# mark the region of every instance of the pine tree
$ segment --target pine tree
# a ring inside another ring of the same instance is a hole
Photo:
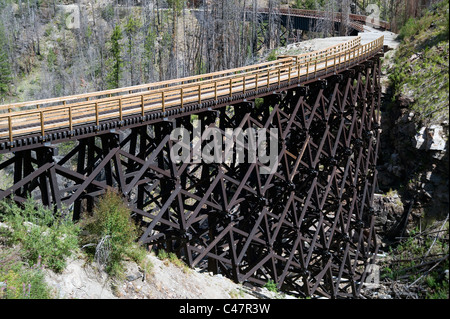
[[[0,97],[4,96],[5,94],[9,92],[9,86],[12,80],[11,75],[11,71],[8,56],[6,49],[6,43],[5,34],[2,26],[0,24]]]
[[[135,44],[134,39],[138,33],[141,27],[141,21],[138,19],[130,16],[127,22],[124,26],[124,31],[128,39],[128,44],[127,48],[128,60],[127,64],[129,65],[130,79],[130,84],[132,85],[136,84],[134,72],[135,68],[135,61],[133,52]]]
[[[109,51],[110,55],[108,62],[110,70],[107,76],[106,82],[107,82],[108,89],[118,88],[121,76],[123,64],[123,61],[121,53],[121,46],[120,41],[122,38],[122,32],[118,24],[114,29],[110,41],[110,47]]]

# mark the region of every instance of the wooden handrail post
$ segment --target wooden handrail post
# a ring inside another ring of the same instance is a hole
[[[214,95],[216,102],[218,98],[217,85],[217,79],[214,83],[214,84],[215,95]]]
[[[309,71],[310,63],[312,62],[306,62],[306,80],[308,80]]]
[[[232,97],[232,78],[230,78],[229,85],[229,96]]]
[[[201,86],[199,83],[198,88],[198,103],[201,104]]]
[[[122,103],[122,98],[119,98],[119,116],[121,122],[123,119]]]
[[[336,52],[334,55],[334,71],[336,72],[337,67],[336,64]]]
[[[142,93],[141,98],[141,115],[143,116],[145,115],[144,100],[144,96]]]
[[[9,139],[11,143],[13,140],[12,122],[12,117],[10,114],[8,117],[8,121],[9,135]]]
[[[43,138],[45,134],[44,121],[44,112],[42,111],[40,111],[40,116],[41,130],[41,134]]]
[[[180,104],[182,108],[184,104],[184,89],[182,86],[180,89]]]
[[[280,87],[281,72],[281,68],[278,68],[278,87]]]
[[[162,96],[161,98],[162,100],[162,112],[165,112],[165,92],[163,91],[161,92]]]
[[[69,113],[69,130],[71,131],[73,130],[72,115],[72,109],[69,105],[68,109]]]
[[[288,71],[289,72],[288,77],[288,85],[290,85],[291,79],[291,72],[292,68],[290,64]]]
[[[98,106],[98,102],[95,102],[95,106],[96,120],[96,124],[98,127],[99,123],[99,113]]]

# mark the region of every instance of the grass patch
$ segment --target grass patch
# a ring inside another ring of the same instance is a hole
[[[444,223],[436,223],[422,231],[417,228],[411,231],[409,236],[405,238],[394,248],[390,248],[389,255],[393,257],[383,262],[381,266],[381,280],[391,280],[399,282],[406,282],[410,285],[415,285],[419,287],[419,293],[422,298],[431,299],[449,299],[448,280],[444,275],[449,266],[449,261],[448,222]]]
[[[168,266],[170,262],[171,263],[177,267],[182,269],[184,273],[189,273],[190,269],[186,263],[177,257],[175,253],[169,252],[170,253],[167,252],[163,249],[159,249],[157,253],[157,258],[158,258],[163,261],[166,266]]]
[[[39,261],[36,265],[29,267],[21,261],[19,254],[12,248],[0,250],[0,299],[50,299],[52,296],[50,288],[47,285],[44,279],[44,274],[42,270],[42,266]]]
[[[276,284],[273,280],[269,279],[267,283],[263,286],[270,291],[274,292],[278,292],[278,290]]]

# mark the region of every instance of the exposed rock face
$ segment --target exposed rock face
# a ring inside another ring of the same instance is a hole
[[[375,222],[375,229],[381,243],[385,242],[389,234],[393,232],[396,226],[400,221],[404,213],[404,207],[402,201],[397,193],[383,195],[381,194],[374,194],[374,203],[373,203],[377,218]]]
[[[417,203],[417,208],[423,209],[434,217],[445,216],[448,212],[449,207],[448,182],[448,123],[431,124],[423,127],[416,119],[416,115],[408,109],[400,109],[396,119],[393,112],[384,116],[382,127],[383,131],[382,142],[378,169],[379,173],[379,186],[381,190],[386,192],[390,189],[402,189],[402,195],[411,198],[416,197]]]
[[[431,125],[428,127],[421,127],[419,131],[414,138],[415,143],[415,147],[420,150],[433,151],[445,151],[446,147],[446,141],[443,137],[444,133],[444,128],[440,125]],[[441,155],[445,154],[437,154],[437,159]]]
[[[410,203],[414,203],[409,217],[410,221],[420,217],[443,218],[449,213],[449,171],[448,148],[449,124],[447,119],[436,117],[424,119],[425,115],[413,110],[413,104],[415,110],[420,109],[415,99],[416,93],[410,90],[405,86],[398,90],[394,100],[394,90],[386,76],[393,70],[393,59],[386,57],[385,63],[387,68],[381,79],[383,99],[381,118],[381,125],[382,131],[377,170],[379,191],[385,195],[375,196],[374,205],[378,212],[377,228],[381,235],[389,233],[395,223],[400,222],[401,216],[405,215]],[[411,63],[421,58],[421,52],[414,52],[408,60]],[[388,195],[391,190],[397,190],[398,198],[392,198]]]

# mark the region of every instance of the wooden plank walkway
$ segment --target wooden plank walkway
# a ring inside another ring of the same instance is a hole
[[[66,130],[71,131],[75,127],[94,123],[98,125],[103,122],[114,119],[122,120],[125,116],[144,115],[153,112],[179,108],[192,103],[201,103],[252,91],[256,91],[260,88],[288,83],[294,79],[312,80],[353,66],[381,51],[383,47],[383,36],[368,43],[361,45],[361,37],[359,36],[347,41],[324,49],[296,56],[281,56],[277,60],[229,70],[160,82],[116,89],[64,97],[19,103],[0,106],[0,141],[12,141],[17,138],[37,134],[45,136],[46,132],[54,130]]]

